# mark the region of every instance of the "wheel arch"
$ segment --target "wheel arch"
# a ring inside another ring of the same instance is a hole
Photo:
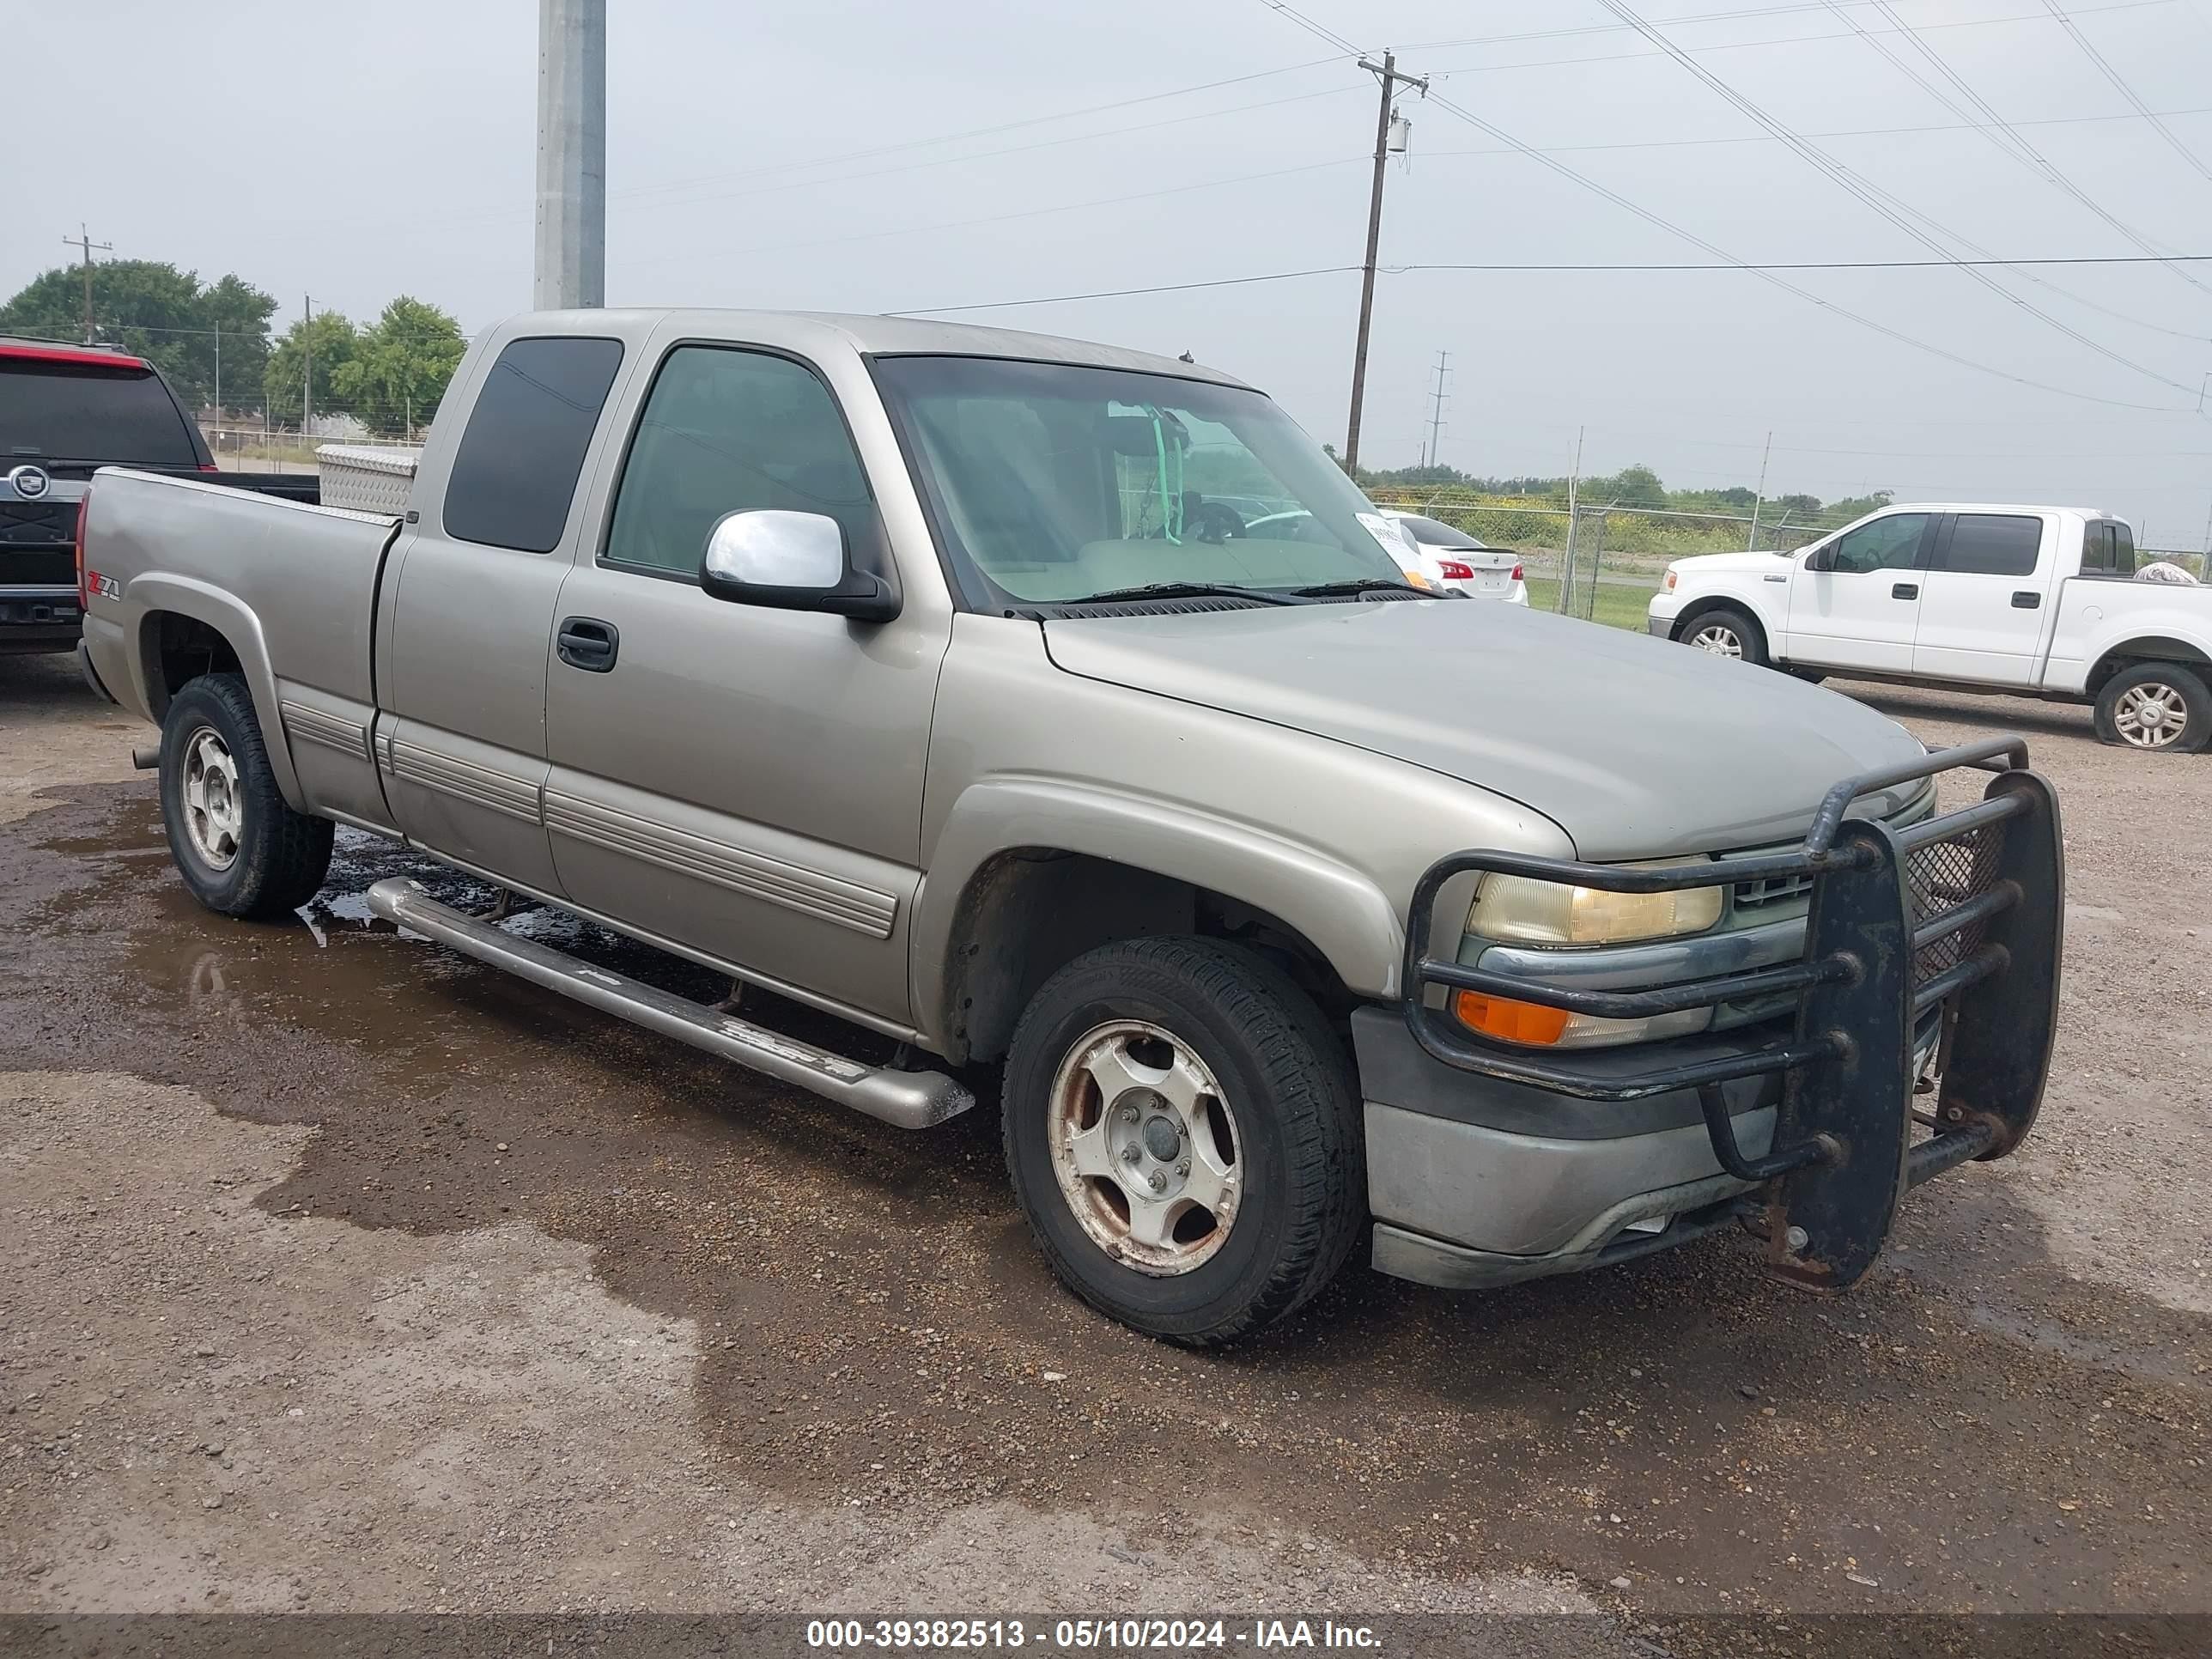
[[[231,594],[188,578],[153,574],[132,581],[130,598],[141,607],[131,665],[143,707],[157,724],[164,720],[174,693],[190,678],[204,673],[236,672],[246,680],[271,769],[286,804],[296,811],[306,810],[281,717],[277,685],[261,628],[252,611]]]
[[[2095,661],[2085,683],[2085,691],[2094,698],[2113,678],[2124,671],[2145,662],[2173,662],[2185,665],[2201,678],[2212,678],[2212,658],[2204,648],[2181,639],[2166,635],[2144,635],[2105,649]]]
[[[1058,784],[972,788],[948,824],[919,906],[913,948],[917,1020],[955,1062],[1002,1055],[1023,1008],[1048,976],[1083,952],[1117,939],[1190,933],[1255,945],[1279,962],[1325,1009],[1396,994],[1403,948],[1403,923],[1380,889],[1362,875],[1307,849],[1194,813]]]
[[[1673,624],[1670,638],[1679,642],[1684,641],[1699,622],[1717,611],[1726,611],[1741,616],[1759,632],[1761,647],[1771,655],[1775,632],[1771,625],[1750,601],[1732,593],[1717,593],[1701,596],[1684,606]]]

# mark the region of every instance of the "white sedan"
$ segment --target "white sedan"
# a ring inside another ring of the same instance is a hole
[[[1381,515],[1395,525],[1422,556],[1424,569],[1445,589],[1471,597],[1525,605],[1528,603],[1523,568],[1517,553],[1491,549],[1477,538],[1431,517],[1384,507]]]

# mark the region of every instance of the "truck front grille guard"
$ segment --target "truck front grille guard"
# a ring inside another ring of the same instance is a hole
[[[1408,915],[1406,1016],[1413,1036],[1431,1056],[1464,1071],[1585,1099],[1627,1100],[1688,1088],[1697,1091],[1716,1159],[1729,1175],[1765,1188],[1770,1269],[1797,1282],[1839,1290],[1863,1274],[1878,1253],[1904,1191],[1963,1161],[2003,1157],[2029,1132],[2043,1093],[2055,1024],[2063,919],[2063,854],[2055,793],[2027,764],[2025,740],[2002,736],[1928,755],[1915,762],[1841,781],[1827,792],[1802,846],[1789,852],[1690,866],[1621,866],[1470,849],[1438,860],[1419,880]],[[1803,951],[1798,962],[1639,991],[1581,989],[1492,972],[1427,955],[1428,934],[1443,884],[1466,873],[1504,874],[1632,894],[1806,879],[1812,890]],[[1794,992],[1796,1012],[1790,1035],[1749,1052],[1663,1064],[1629,1074],[1476,1039],[1449,1011],[1462,989],[1598,1018],[1627,1020]],[[1977,804],[1899,828],[1844,813],[1863,795],[1965,766],[1996,773]],[[1753,1158],[1741,1150],[1721,1085],[1777,1073],[1784,1080],[1770,1151]],[[1914,1031],[1940,1006],[1942,1085],[1929,1139],[1913,1143]],[[1427,1006],[1431,986],[1443,989],[1443,1009]]]

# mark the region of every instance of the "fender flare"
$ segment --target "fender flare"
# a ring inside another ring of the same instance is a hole
[[[950,1030],[951,950],[975,878],[997,856],[1020,848],[1047,848],[1097,858],[1192,884],[1266,911],[1301,931],[1352,992],[1380,999],[1399,995],[1406,925],[1400,909],[1369,876],[1303,843],[1172,801],[1135,796],[1042,776],[1000,776],[972,784],[958,796],[939,831],[912,921],[910,969],[917,1025],[941,1039]]]
[[[262,628],[252,610],[231,593],[194,578],[155,572],[133,578],[126,596],[137,612],[137,636],[129,662],[142,705],[159,719],[166,714],[167,697],[155,696],[157,659],[149,659],[151,643],[149,624],[157,614],[173,613],[203,623],[224,635],[235,652],[250,690],[273,775],[286,804],[299,812],[307,811],[282,721],[276,679]]]

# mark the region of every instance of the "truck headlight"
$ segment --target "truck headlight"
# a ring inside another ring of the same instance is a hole
[[[1703,932],[1718,924],[1723,907],[1723,889],[1717,884],[1674,891],[1635,894],[1493,873],[1483,877],[1468,917],[1467,933],[1493,942],[1555,946],[1607,945],[1668,938]],[[1668,865],[1705,865],[1708,860],[1694,858],[1664,861]]]

